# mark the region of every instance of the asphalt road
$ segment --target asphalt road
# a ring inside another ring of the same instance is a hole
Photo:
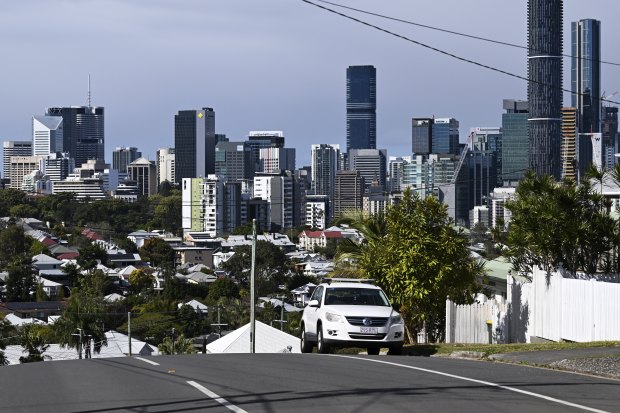
[[[465,360],[413,357],[359,356],[304,354],[224,355],[164,356],[146,359],[130,358],[59,361],[0,367],[0,412],[185,412],[204,411],[218,413],[241,412],[453,412],[457,411],[488,412],[620,412],[620,381],[515,365]]]

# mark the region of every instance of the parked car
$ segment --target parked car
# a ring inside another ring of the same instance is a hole
[[[301,323],[301,353],[311,353],[316,344],[319,353],[329,353],[334,347],[366,347],[368,354],[378,355],[381,348],[389,348],[388,354],[401,354],[404,338],[404,322],[396,307],[392,306],[385,292],[371,280],[364,280],[340,278],[328,278],[316,288],[303,312]]]

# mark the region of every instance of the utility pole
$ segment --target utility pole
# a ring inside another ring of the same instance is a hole
[[[250,292],[251,296],[250,323],[250,329],[251,327],[250,336],[250,353],[253,354],[255,353],[255,343],[256,339],[255,334],[255,266],[256,244],[256,219],[253,219],[252,231],[253,231],[252,245],[251,268],[251,290]]]
[[[76,336],[79,337],[78,350],[79,359],[82,359],[82,345],[83,333],[83,329],[81,328],[77,328],[79,334],[77,334],[73,333],[72,336]]]
[[[172,342],[171,340],[172,346],[171,350],[172,354],[175,354],[174,347],[175,349],[175,328],[172,328]]]
[[[228,326],[228,324],[226,323],[221,323],[221,319],[220,316],[221,316],[220,312],[221,308],[221,304],[219,303],[218,302],[217,309],[217,323],[213,324],[210,325],[213,326],[217,326],[218,328],[218,338],[221,338],[221,326]]]
[[[131,312],[128,312],[128,337],[129,353],[130,358],[132,355],[132,351],[131,332]]]

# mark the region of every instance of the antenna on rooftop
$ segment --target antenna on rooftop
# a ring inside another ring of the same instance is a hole
[[[87,101],[88,107],[92,107],[91,104],[91,88],[90,73],[88,76],[88,88]]]

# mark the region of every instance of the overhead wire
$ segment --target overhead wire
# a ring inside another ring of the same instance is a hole
[[[573,91],[559,86],[555,86],[542,81],[536,80],[517,74],[482,63],[475,60],[460,56],[416,40],[360,19],[319,4],[309,0],[301,0],[301,1],[326,11],[350,20],[382,32],[436,52],[460,61],[467,63],[489,70],[511,77],[540,85],[548,88],[557,89],[564,92],[582,96],[590,96],[587,94]],[[620,102],[607,99],[608,98],[601,98],[598,100],[620,105]]]
[[[424,28],[437,31],[482,41],[516,48],[528,50],[528,46],[488,38],[455,31],[438,27],[389,16],[378,13],[349,6],[325,0],[315,0],[315,1],[350,10],[361,13],[378,17],[385,19],[399,22]],[[563,57],[572,58],[596,62],[616,66],[620,66],[620,63],[613,62],[570,55],[571,54],[562,54]]]

